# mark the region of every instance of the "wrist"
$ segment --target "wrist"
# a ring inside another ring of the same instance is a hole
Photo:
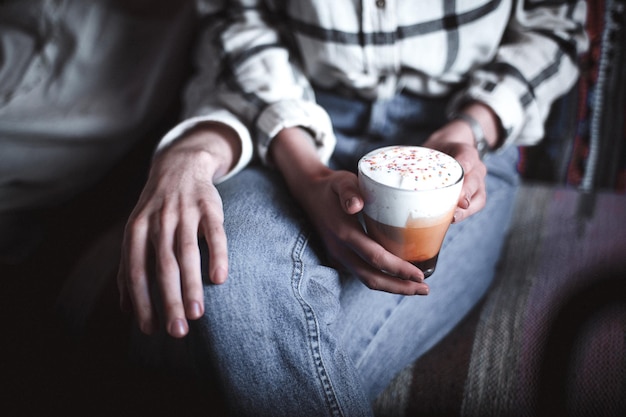
[[[487,153],[492,150],[485,136],[485,134],[479,122],[473,117],[468,114],[464,113],[459,113],[453,116],[453,120],[459,120],[466,123],[469,127],[472,133],[474,144],[474,146],[478,152],[481,161]]]
[[[500,120],[493,110],[485,104],[478,102],[472,102],[462,108],[458,113],[454,115],[454,119],[461,120],[469,125],[474,137],[474,143],[482,157],[486,152],[494,150],[500,146],[504,136]]]
[[[167,158],[179,154],[193,155],[197,158],[201,158],[207,169],[210,174],[210,178],[214,181],[224,176],[233,168],[241,153],[241,143],[236,132],[228,126],[221,123],[213,122],[201,123],[188,130],[174,143],[168,148],[156,155],[155,159]]]
[[[296,195],[303,192],[306,193],[307,185],[322,177],[326,176],[330,170],[320,159],[318,155],[313,141],[309,134],[306,130],[297,127],[283,129],[272,142],[270,149],[270,155],[272,160],[285,179],[292,193]]]

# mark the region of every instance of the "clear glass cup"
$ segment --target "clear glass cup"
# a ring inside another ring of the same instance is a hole
[[[420,268],[427,278],[435,272],[438,257],[444,238],[452,221],[464,180],[464,171],[455,159],[444,153],[427,148],[415,146],[389,146],[372,151],[360,159],[358,166],[359,185],[365,200],[365,206],[363,212],[367,233],[390,252]]]

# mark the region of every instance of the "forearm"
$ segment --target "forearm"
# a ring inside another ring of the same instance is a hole
[[[528,8],[526,2],[519,2],[508,27],[507,32],[492,62],[479,67],[471,73],[468,83],[468,87],[461,95],[456,103],[461,106],[469,101],[476,100],[487,104],[497,113],[507,137],[502,141],[507,144],[524,145],[534,144],[544,136],[544,123],[553,102],[572,87],[578,77],[577,58],[587,48],[587,41],[584,30],[585,4],[581,0],[571,3],[559,2],[552,5],[544,5]]]

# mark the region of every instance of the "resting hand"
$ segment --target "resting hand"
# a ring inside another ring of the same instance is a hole
[[[359,191],[356,174],[345,171],[334,171],[320,163],[306,132],[296,128],[283,130],[273,142],[271,150],[276,164],[285,177],[292,193],[306,212],[320,235],[333,261],[360,278],[368,288],[395,293],[411,295],[428,293],[428,286],[423,281],[423,273],[419,268],[387,251],[365,233],[356,215],[363,209],[363,199]]]
[[[154,284],[159,290],[164,314],[165,328],[172,337],[184,337],[188,331],[188,319],[197,319],[204,313],[204,307],[198,236],[205,237],[209,248],[209,277],[213,283],[220,284],[226,280],[228,269],[226,238],[223,227],[223,212],[221,199],[213,183],[214,179],[224,174],[230,167],[237,151],[237,137],[226,126],[211,124],[193,130],[155,158],[145,187],[126,227],[118,276],[121,308],[126,311],[132,309],[141,330],[148,335],[157,328],[156,307],[150,290]],[[155,272],[149,263],[154,262]]]

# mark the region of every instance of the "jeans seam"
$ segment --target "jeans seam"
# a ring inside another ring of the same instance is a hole
[[[307,335],[310,346],[310,350],[317,373],[323,389],[327,405],[330,411],[332,416],[343,416],[335,390],[329,377],[321,353],[321,337],[319,328],[319,324],[314,311],[310,304],[305,300],[300,291],[300,287],[304,274],[305,267],[302,258],[302,254],[307,246],[308,242],[308,234],[300,233],[296,241],[292,254],[292,259],[294,264],[292,278],[292,289],[297,300],[302,308],[306,322],[307,328]]]
[[[367,343],[360,356],[356,362],[357,369],[360,369],[365,359],[371,351],[372,347],[372,343],[376,340],[380,332],[388,323],[390,318],[403,302],[406,298],[406,296],[398,296],[397,301],[394,307],[388,309],[384,318],[380,325],[374,330],[372,335],[369,339]]]

